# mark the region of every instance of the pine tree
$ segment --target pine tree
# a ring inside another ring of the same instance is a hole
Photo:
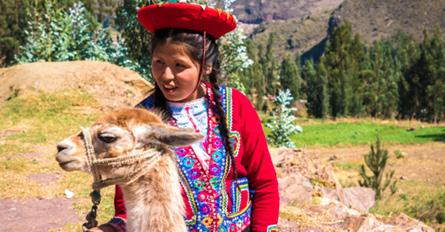
[[[442,37],[442,32],[439,25],[437,23],[433,37],[424,48],[422,56],[425,61],[426,67],[422,67],[426,70],[423,72],[425,75],[424,86],[425,94],[422,103],[426,105],[426,111],[425,119],[431,122],[437,122],[443,119],[445,111],[445,48],[445,41]]]
[[[255,45],[251,39],[247,39],[245,43],[247,56],[253,61],[252,65],[242,70],[241,80],[246,89],[246,92],[249,99],[253,104],[257,110],[261,110],[263,105],[264,87],[264,76],[262,71],[262,67],[259,61],[258,56],[258,52]]]
[[[384,181],[383,180],[385,170],[388,158],[388,151],[383,149],[380,138],[381,137],[377,137],[375,144],[371,144],[371,150],[368,154],[364,156],[366,166],[371,170],[372,174],[371,176],[366,175],[365,165],[361,165],[360,175],[364,178],[358,182],[360,186],[372,188],[375,192],[375,197],[377,200],[381,199],[384,191],[390,185],[393,192],[395,192],[396,186],[397,181],[393,181],[391,184],[391,180],[394,174],[394,170],[389,173],[390,174],[386,173],[386,177]]]
[[[319,111],[318,112],[320,118],[324,118],[328,115],[329,107],[329,89],[328,84],[329,84],[327,72],[323,64],[323,62],[320,62],[317,66],[317,71],[316,76],[317,82],[318,84],[316,88],[318,93],[318,99],[317,99]]]
[[[403,33],[398,33],[395,38],[397,43],[397,47],[396,51],[398,52],[397,57],[399,57],[401,65],[401,70],[402,74],[400,79],[398,83],[399,105],[398,107],[399,119],[413,119],[416,112],[416,108],[418,107],[419,103],[418,101],[420,92],[418,70],[418,64],[420,57],[420,48],[415,42],[413,38],[407,36]]]
[[[302,75],[307,84],[307,88],[306,92],[307,96],[307,104],[309,113],[315,117],[320,118],[325,118],[328,114],[329,107],[329,103],[328,78],[326,69],[324,67],[323,62],[321,62],[317,65],[315,69],[311,60],[309,60],[304,64]]]
[[[362,90],[363,86],[359,78],[360,69],[363,58],[363,45],[358,34],[355,35],[354,39],[351,39],[352,28],[350,23],[347,20],[345,23],[340,25],[334,29],[331,36],[331,40],[327,42],[325,52],[324,65],[328,71],[329,79],[330,99],[331,113],[333,117],[355,115],[362,113]]]
[[[301,79],[298,72],[297,66],[291,57],[288,54],[283,60],[281,64],[280,78],[281,84],[281,88],[288,89],[289,89],[291,93],[297,100],[300,99]]]
[[[308,113],[318,118],[322,117],[321,116],[320,107],[319,97],[321,93],[319,91],[321,90],[318,88],[317,77],[317,73],[313,65],[313,64],[312,60],[306,60],[305,64],[304,64],[302,72],[302,76],[305,81],[307,85],[306,93],[307,97],[307,101]]]
[[[2,0],[0,3],[0,65],[11,65],[15,63],[14,56],[20,52],[19,46],[24,44],[26,36],[23,29],[27,27],[30,18],[27,12],[30,6],[30,0]]]
[[[269,95],[275,96],[279,85],[278,81],[276,77],[276,62],[274,53],[275,53],[274,47],[273,47],[275,43],[275,37],[274,33],[270,33],[265,54],[260,61],[265,75],[265,82],[266,84],[265,89],[265,93]]]
[[[328,72],[329,78],[330,99],[331,113],[333,117],[337,117],[345,115],[344,108],[345,98],[344,94],[347,89],[347,86],[343,85],[345,80],[346,64],[346,60],[348,56],[347,48],[350,41],[351,33],[351,25],[347,21],[344,25],[343,23],[333,30],[330,41],[328,41],[325,49],[325,53],[324,64]]]

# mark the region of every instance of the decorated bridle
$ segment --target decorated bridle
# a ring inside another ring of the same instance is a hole
[[[133,155],[129,155],[121,157],[111,158],[97,159],[92,143],[91,133],[89,128],[82,128],[83,135],[87,154],[87,161],[93,175],[94,181],[92,185],[93,190],[90,195],[93,205],[91,210],[86,217],[87,222],[82,226],[84,232],[91,228],[95,227],[99,224],[96,219],[97,215],[97,205],[99,205],[101,200],[100,189],[112,185],[125,183],[127,184],[131,183],[143,175],[152,168],[157,161],[161,158],[161,151],[158,149],[152,148]],[[144,161],[148,165],[141,165],[141,167],[132,171],[130,174],[119,177],[109,178],[102,180],[98,167],[108,167],[106,166],[117,167],[130,166],[135,162],[139,162]]]

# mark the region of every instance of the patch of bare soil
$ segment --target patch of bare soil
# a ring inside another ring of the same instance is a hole
[[[2,224],[0,231],[17,232],[46,232],[52,229],[55,229],[63,227],[65,223],[77,223],[83,220],[77,213],[76,210],[72,209],[72,204],[80,200],[78,200],[63,198],[53,198],[51,199],[0,199],[0,216]]]
[[[31,158],[35,159],[35,158],[43,156],[45,154],[34,152],[29,152],[31,153],[18,154],[7,157],[7,160],[20,157],[27,158]]]
[[[397,145],[383,145],[383,148],[388,150],[389,157],[387,169],[391,170],[395,170],[395,178],[416,181],[421,181],[426,183],[445,184],[443,177],[445,176],[445,142],[430,142],[432,143],[419,144]],[[341,164],[345,163],[360,164],[364,163],[363,155],[370,153],[370,146],[366,145],[361,146],[344,148],[333,148],[333,147],[309,149],[304,150],[305,155],[313,157],[318,157],[321,164],[330,164],[334,163]],[[394,151],[397,150],[406,153],[405,158],[397,159]]]
[[[65,89],[79,88],[97,97],[100,104],[105,108],[112,108],[133,106],[146,96],[152,85],[145,80],[136,72],[106,62],[96,61],[75,61],[71,62],[42,62],[23,64],[0,70],[0,105],[4,104],[8,99],[27,91],[37,91],[52,92]]]
[[[61,172],[55,172],[51,173],[39,173],[30,175],[28,178],[33,181],[40,183],[44,185],[51,185],[53,181],[59,180],[60,178]]]

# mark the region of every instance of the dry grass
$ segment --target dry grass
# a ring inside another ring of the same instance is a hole
[[[383,199],[377,202],[375,206],[371,209],[371,213],[389,216],[402,212],[414,218],[421,219],[436,230],[445,229],[445,224],[440,224],[433,217],[435,213],[440,214],[437,210],[443,210],[443,198],[445,195],[445,181],[443,178],[445,175],[445,143],[441,142],[432,142],[424,144],[394,145],[387,145],[383,148],[388,150],[390,156],[386,170],[395,170],[394,178],[397,180],[398,191],[392,196],[388,188],[384,193]],[[347,187],[358,186],[358,182],[361,178],[359,171],[360,166],[364,164],[363,155],[369,153],[370,148],[366,145],[343,148],[332,148],[334,147],[306,149],[305,153],[309,156],[313,154],[320,154],[320,159],[321,165],[331,164],[335,167],[334,171],[338,180],[343,187]],[[399,150],[407,154],[405,158],[397,159],[394,151]],[[427,209],[429,208],[436,207],[436,209]]]

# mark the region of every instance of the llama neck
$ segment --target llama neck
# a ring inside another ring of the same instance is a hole
[[[130,184],[124,184],[120,185],[122,189],[127,212],[127,231],[137,232],[154,231],[152,232],[176,231],[180,232],[187,231],[183,217],[184,213],[184,203],[182,197],[178,174],[176,168],[176,162],[171,158],[170,154],[166,154],[156,163],[152,169]]]

